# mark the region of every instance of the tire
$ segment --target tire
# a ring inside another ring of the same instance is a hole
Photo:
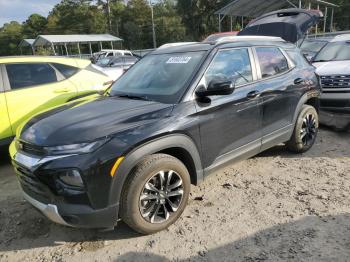
[[[122,193],[121,206],[121,213],[122,220],[134,230],[143,234],[151,234],[165,229],[175,222],[181,215],[187,204],[191,185],[189,172],[183,163],[176,158],[165,154],[154,154],[144,158],[133,170],[127,179]]]
[[[303,153],[309,150],[313,145],[316,139],[318,131],[319,123],[318,113],[315,108],[309,105],[303,105],[302,109],[298,116],[294,129],[291,139],[286,143],[287,149],[292,152],[297,153]]]

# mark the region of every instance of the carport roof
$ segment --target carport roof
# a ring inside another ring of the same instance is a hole
[[[36,39],[24,39],[20,42],[19,46],[22,47],[32,46],[35,40]]]
[[[59,44],[80,43],[90,43],[105,42],[109,42],[124,41],[120,38],[116,37],[109,34],[78,34],[74,35],[39,35],[35,40],[33,44],[35,46],[42,46],[54,44]]]
[[[297,7],[299,1],[293,0],[248,0],[250,1],[244,0],[235,0],[219,10],[214,13],[220,15],[237,16],[252,17],[254,18],[270,12],[285,8]],[[311,3],[318,4],[326,6],[335,7],[339,7],[332,3],[326,1],[320,0],[310,0]]]

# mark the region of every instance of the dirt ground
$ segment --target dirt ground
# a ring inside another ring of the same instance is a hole
[[[184,261],[350,261],[350,133],[337,133],[323,128],[313,149],[302,155],[289,154],[282,146],[276,147],[256,157],[228,167],[213,175],[198,187],[193,187],[189,205],[180,219],[167,230],[150,236],[142,236],[134,232],[121,222],[113,232],[100,232],[93,230],[73,229],[54,224],[49,221],[22,199],[16,180],[8,159],[4,159],[5,151],[1,151],[0,176],[0,261]]]

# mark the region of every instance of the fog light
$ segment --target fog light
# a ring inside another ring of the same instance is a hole
[[[68,170],[60,174],[59,179],[64,183],[71,186],[79,187],[83,187],[84,185],[80,174],[78,170],[74,170]]]

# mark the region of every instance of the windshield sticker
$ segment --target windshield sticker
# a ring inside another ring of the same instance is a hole
[[[166,63],[169,64],[186,64],[190,61],[191,57],[170,57],[167,61]]]

